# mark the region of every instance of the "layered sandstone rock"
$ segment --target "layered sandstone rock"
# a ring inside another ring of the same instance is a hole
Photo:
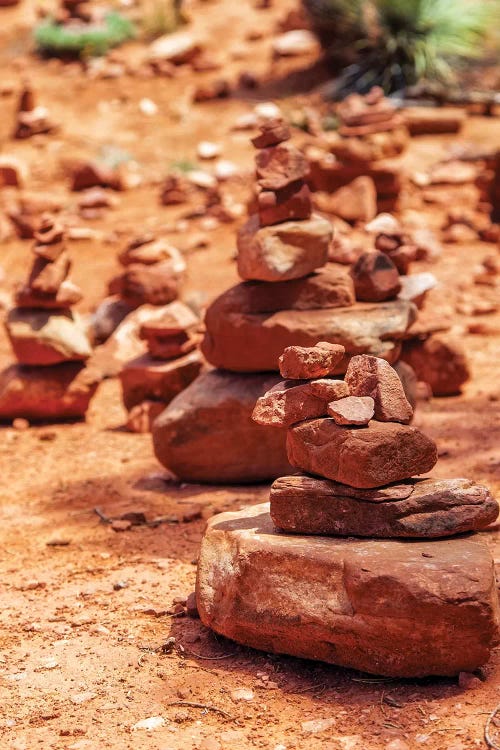
[[[486,543],[477,537],[431,541],[364,540],[288,535],[274,531],[267,503],[233,513],[224,513],[210,519],[199,556],[197,584],[197,604],[202,623],[224,636],[267,653],[283,653],[392,677],[421,677],[431,675],[455,675],[462,671],[473,671],[487,662],[498,637],[499,613],[492,560]]]

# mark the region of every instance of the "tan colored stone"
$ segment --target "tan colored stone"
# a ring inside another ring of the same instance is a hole
[[[367,425],[374,415],[374,401],[371,397],[365,396],[350,396],[334,401],[328,405],[327,414],[339,425],[347,425],[360,426]]]
[[[301,347],[295,346],[287,347],[279,359],[280,374],[286,379],[305,379],[322,378],[335,373],[336,367],[345,354],[345,348],[340,345],[331,344],[327,342],[320,342],[313,347]]]
[[[92,350],[83,325],[79,317],[70,311],[39,310],[22,308],[14,308],[8,314],[5,325],[15,355],[20,364],[31,365],[54,365],[62,362],[86,360],[91,356]]]
[[[261,227],[258,216],[253,214],[238,232],[238,273],[242,279],[277,282],[305,277],[328,261],[328,247],[332,240],[332,228],[328,221],[316,215],[305,221],[290,221],[276,225]]]
[[[372,421],[364,428],[348,428],[337,425],[332,418],[310,420],[291,427],[287,434],[287,450],[290,463],[300,470],[355,487],[363,488],[378,487],[429,472],[437,462],[437,449],[435,443],[416,428],[393,422],[382,422]]]
[[[386,422],[394,422],[409,423],[413,414],[413,410],[406,397],[402,383],[397,373],[385,360],[365,355],[361,355],[352,358],[347,368],[345,379],[353,396],[371,396],[375,403],[375,419]]]
[[[34,291],[29,286],[24,286],[17,290],[15,297],[16,306],[27,308],[38,308],[55,309],[68,308],[78,303],[82,299],[83,295],[80,289],[72,282],[68,279],[64,279],[56,293],[52,294],[46,294]]]
[[[290,476],[277,479],[271,489],[271,516],[276,526],[285,531],[294,533],[385,538],[395,537],[408,538],[438,538],[483,529],[498,517],[498,505],[487,488],[466,479],[437,479],[409,480],[403,484],[393,485],[377,490],[358,490],[332,481],[304,476]]]
[[[268,653],[284,653],[303,658],[320,660],[366,672],[394,677],[420,677],[432,675],[454,675],[462,671],[473,671],[488,661],[493,647],[498,641],[499,612],[492,558],[485,542],[479,537],[429,541],[362,540],[288,535],[274,531],[267,503],[232,513],[225,513],[211,518],[201,546],[198,564],[197,587],[198,610],[203,624],[223,636]]]

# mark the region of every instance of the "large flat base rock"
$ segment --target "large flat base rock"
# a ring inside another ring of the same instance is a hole
[[[492,558],[484,541],[478,536],[436,541],[367,540],[285,535],[274,531],[267,503],[236,512],[221,514],[210,519],[200,552],[197,583],[197,603],[202,622],[215,631],[242,644],[266,651],[319,660],[376,674],[398,677],[421,677],[431,675],[455,675],[461,671],[471,672],[486,663],[497,640],[499,613]]]
[[[498,505],[487,488],[466,479],[441,480],[437,479],[412,480],[375,490],[365,489],[360,490],[332,481],[300,475],[277,478],[271,489],[270,500],[270,512],[274,523],[279,529],[293,533],[386,538],[390,537],[411,538],[438,538],[481,529],[494,521],[498,515]]]
[[[237,372],[273,371],[277,369],[279,358],[285,348],[292,345],[310,347],[321,341],[344,345],[347,355],[338,366],[334,374],[345,373],[350,356],[357,354],[369,354],[383,358],[392,363],[398,359],[400,348],[399,341],[415,318],[415,308],[411,303],[395,300],[390,302],[370,304],[360,303],[346,308],[309,310],[284,310],[270,314],[251,314],[233,310],[227,311],[213,305],[206,313],[206,332],[202,345],[203,354],[210,363],[217,367]]]
[[[215,483],[250,483],[268,480],[292,471],[286,456],[285,430],[256,424],[251,417],[257,399],[280,381],[280,377],[271,374],[239,375],[217,370],[202,374],[168,405],[167,409],[156,419],[153,428],[154,449],[159,462],[184,481]]]
[[[79,419],[85,417],[91,399],[95,393],[99,382],[99,374],[79,363],[69,363],[50,366],[40,367],[13,365],[0,372],[0,420],[11,420],[17,417],[22,417],[30,420],[55,421],[70,419]]]

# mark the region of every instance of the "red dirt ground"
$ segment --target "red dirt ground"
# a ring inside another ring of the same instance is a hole
[[[17,750],[40,747],[61,750],[148,750],[278,748],[345,750],[422,748],[432,750],[464,750],[484,746],[483,729],[488,715],[500,701],[500,657],[497,652],[482,674],[484,684],[466,692],[452,679],[416,681],[379,680],[335,667],[255,652],[214,636],[196,620],[167,613],[175,597],[185,597],[194,587],[196,555],[206,520],[213,513],[266,499],[267,486],[235,488],[177,485],[154,460],[150,436],[126,433],[117,380],[103,382],[85,423],[1,430],[0,521],[0,565],[2,584],[0,679],[0,747]],[[89,225],[101,234],[97,240],[72,242],[75,280],[85,291],[84,313],[105,295],[106,283],[117,268],[116,255],[132,234],[171,225],[181,211],[158,205],[158,184],[173,160],[194,157],[196,144],[204,138],[224,143],[224,155],[250,172],[253,155],[246,134],[230,132],[231,123],[257,101],[279,96],[284,107],[292,109],[316,74],[288,75],[314,62],[303,58],[277,63],[270,61],[270,33],[294,2],[279,1],[266,12],[225,0],[195,4],[195,24],[205,29],[209,48],[225,58],[224,74],[232,81],[240,70],[249,69],[270,80],[256,93],[213,103],[189,106],[187,97],[194,84],[220,74],[195,74],[188,68],[175,79],[124,76],[115,80],[89,80],[79,66],[41,61],[29,55],[29,29],[34,16],[34,4],[0,11],[1,140],[3,154],[13,154],[31,164],[30,191],[58,195],[72,205],[64,166],[77,156],[94,156],[109,144],[133,155],[144,178],[143,186],[120,195],[120,206]],[[449,309],[471,359],[472,377],[461,396],[421,403],[415,422],[438,442],[441,458],[434,474],[441,476],[470,476],[500,494],[499,313],[470,317],[456,313],[455,304],[464,289],[479,300],[492,292],[470,284],[473,270],[494,245],[447,245],[438,264],[416,263],[414,270],[432,270],[444,285],[432,295],[436,307]],[[234,225],[223,225],[208,235],[208,248],[190,252],[187,296],[203,304],[236,280]],[[17,90],[21,75],[29,74],[40,100],[63,125],[60,135],[10,142]],[[117,534],[97,518],[95,507],[110,517],[132,510],[170,518],[170,522]],[[1,262],[10,284],[24,276],[29,260],[29,242],[10,240],[3,244]],[[461,139],[500,146],[500,120],[470,118]],[[454,138],[415,138],[408,161],[413,164],[435,161]],[[306,734],[301,723],[315,718],[335,720],[327,732]],[[165,718],[165,725],[152,731],[131,729],[136,722],[155,715]],[[144,96],[155,100],[160,112],[151,118],[142,114],[137,104]],[[500,564],[499,534],[495,528],[484,534]],[[0,366],[13,360],[2,332],[0,342]],[[428,209],[424,221],[438,225],[444,209]],[[126,59],[136,59],[143,48],[136,42],[123,50]],[[253,690],[253,700],[240,700],[231,693],[240,687]],[[480,321],[486,327],[483,334],[468,334],[468,323]],[[183,523],[183,516],[200,508],[203,518]],[[241,199],[248,193],[248,179],[234,188]],[[247,41],[248,30],[261,29],[263,39]],[[246,49],[245,59],[234,59],[227,50]],[[169,233],[181,246],[187,237]],[[208,709],[176,703],[208,704]],[[176,642],[162,649],[171,636]]]

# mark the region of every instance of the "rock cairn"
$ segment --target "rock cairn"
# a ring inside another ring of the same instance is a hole
[[[271,487],[270,503],[216,516],[209,523],[200,552],[197,585],[197,604],[202,622],[224,636],[265,651],[316,659],[377,674],[400,677],[456,674],[477,669],[487,661],[498,636],[498,607],[492,559],[487,546],[478,535],[456,536],[481,529],[496,519],[499,508],[487,488],[466,479],[416,479],[416,475],[430,472],[437,460],[436,443],[408,423],[413,413],[396,372],[384,359],[363,355],[351,358],[344,381],[333,379],[343,348],[322,342],[313,347],[289,346],[280,359],[281,374],[287,379],[258,400],[253,415],[258,424],[287,429],[288,459],[301,473],[279,478]]]
[[[325,150],[314,147],[309,151],[311,174],[310,182],[316,191],[322,191],[324,195],[318,195],[318,205],[325,210],[333,210],[348,221],[359,219],[369,221],[374,215],[366,217],[367,206],[372,206],[371,193],[375,196],[375,206],[377,211],[388,211],[394,208],[401,188],[399,155],[403,152],[409,142],[409,134],[403,117],[377,86],[366,95],[351,94],[339,105],[336,113],[340,123],[338,131],[323,134]],[[363,193],[364,201],[361,207],[349,205],[346,194],[336,192],[347,186],[351,189],[354,180],[354,188]],[[363,207],[363,214],[358,213]]]
[[[84,365],[92,351],[83,323],[71,308],[83,298],[80,290],[68,277],[72,265],[66,246],[64,229],[51,215],[45,215],[34,235],[33,253],[35,257],[28,279],[17,291],[15,297],[16,306],[7,314],[6,329],[15,355],[19,364],[10,367],[2,373],[0,380],[0,418],[24,417],[38,419],[78,418],[85,416],[90,400],[96,389],[98,378]]]
[[[36,104],[36,100],[34,92],[29,84],[25,84],[19,98],[17,117],[13,137],[17,139],[25,139],[35,135],[53,133],[57,128],[56,124],[50,119],[48,109],[42,106]]]
[[[127,427],[133,432],[150,432],[155,419],[175,397],[189,385],[199,374],[202,367],[202,358],[197,348],[200,337],[199,329],[200,323],[198,318],[188,306],[178,300],[164,307],[160,317],[150,319],[141,325],[139,331],[140,338],[146,341],[148,352],[126,363],[119,375],[122,387],[122,394],[125,407],[129,412]]]
[[[280,119],[265,121],[253,143],[256,148],[256,195],[253,212],[239,232],[237,266],[242,282],[223,293],[209,307],[205,316],[206,331],[201,348],[206,360],[217,369],[203,375],[175,400],[156,422],[153,434],[156,454],[159,460],[179,477],[189,481],[228,482],[248,482],[274,478],[288,465],[282,436],[252,422],[251,415],[256,399],[278,382],[276,362],[284,348],[293,344],[310,346],[320,340],[345,346],[348,357],[337,365],[336,374],[344,373],[350,356],[367,352],[395,363],[400,353],[400,341],[415,318],[415,308],[410,301],[396,299],[397,289],[380,301],[355,304],[354,282],[345,267],[327,261],[333,233],[329,222],[312,211],[310,191],[306,183],[308,165],[301,152],[289,143],[290,130]]]

